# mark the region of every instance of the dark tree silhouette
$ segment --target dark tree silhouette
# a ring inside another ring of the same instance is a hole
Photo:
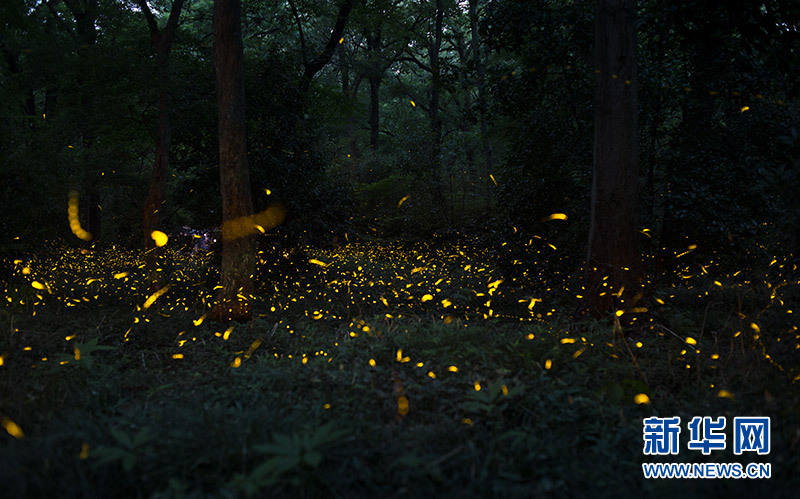
[[[595,101],[594,159],[589,239],[586,265],[588,306],[591,314],[596,317],[605,316],[615,305],[614,298],[629,305],[637,293],[640,282],[640,258],[637,233],[638,213],[639,150],[637,128],[637,39],[635,26],[636,0],[599,0],[595,23],[595,54],[598,73]]]
[[[171,141],[171,127],[169,115],[170,107],[170,97],[168,92],[169,76],[169,56],[184,0],[174,0],[166,26],[163,30],[159,30],[155,17],[145,0],[136,0],[146,19],[153,46],[156,52],[157,72],[159,91],[159,112],[154,165],[150,184],[143,212],[143,225],[146,260],[151,289],[160,287],[160,280],[157,275],[157,258],[158,248],[150,234],[160,227],[162,205],[164,201],[164,192],[169,164],[169,157]]]
[[[245,227],[252,216],[253,209],[246,150],[245,100],[240,0],[215,0],[213,16],[214,47],[219,115],[219,163],[223,218],[222,239],[221,286],[211,315],[216,321],[247,320],[252,317],[253,276],[255,269],[254,243],[252,233]],[[235,230],[236,226],[245,230]]]

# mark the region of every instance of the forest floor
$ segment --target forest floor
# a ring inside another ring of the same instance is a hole
[[[114,249],[93,253],[53,246],[34,257],[14,262],[3,283],[6,304],[0,311],[0,479],[4,497],[236,497],[241,496],[380,497],[794,497],[800,485],[800,337],[791,304],[799,302],[798,270],[788,261],[765,262],[758,268],[726,272],[675,270],[675,285],[662,284],[649,299],[649,309],[621,310],[623,322],[571,319],[580,281],[565,275],[532,288],[502,275],[494,253],[469,245],[357,243],[327,251],[309,249],[263,258],[254,320],[248,324],[220,325],[204,319],[217,277],[208,257],[165,256],[162,265],[166,285],[159,295],[145,292],[141,254]],[[644,479],[642,463],[769,463],[770,479]],[[666,456],[644,455],[643,418],[682,418],[678,454]],[[733,417],[770,417],[770,454],[733,453]],[[726,417],[726,448],[705,454],[689,448],[689,423],[694,416]]]

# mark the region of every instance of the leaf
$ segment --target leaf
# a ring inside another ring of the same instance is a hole
[[[117,442],[121,444],[125,447],[132,450],[134,446],[130,436],[126,433],[122,431],[115,428],[111,428],[110,432],[112,436]]]

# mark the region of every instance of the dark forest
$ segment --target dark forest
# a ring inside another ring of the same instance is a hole
[[[800,3],[788,0],[6,0],[0,6],[0,400],[0,493],[3,497],[727,497],[797,497],[800,473]]]

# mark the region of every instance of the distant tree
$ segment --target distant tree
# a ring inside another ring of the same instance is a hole
[[[217,98],[219,110],[219,164],[222,204],[223,229],[222,234],[222,259],[220,272],[221,286],[211,313],[213,319],[219,321],[237,320],[242,321],[252,317],[253,275],[255,271],[255,259],[254,240],[250,231],[232,230],[238,225],[236,221],[248,220],[252,216],[253,208],[247,158],[243,50],[241,26],[241,0],[215,0],[213,15],[214,53],[217,82]]]
[[[480,133],[484,163],[484,185],[486,189],[485,197],[487,209],[491,207],[491,192],[488,177],[493,173],[494,153],[488,130],[486,84],[486,70],[488,55],[488,50],[485,49],[487,53],[481,54],[481,47],[482,43],[479,30],[478,0],[469,0],[469,12],[471,39],[471,49],[473,53],[473,63],[476,69],[476,80]]]
[[[94,147],[96,138],[91,122],[91,118],[95,112],[93,94],[90,90],[95,78],[92,53],[98,40],[97,21],[100,14],[100,6],[98,0],[63,0],[75,20],[74,38],[77,43],[77,52],[82,64],[82,69],[77,76],[77,81],[82,90],[80,100],[80,115],[79,122],[81,138],[85,149],[90,150]],[[91,176],[87,183],[87,229],[93,240],[90,244],[99,239],[101,228],[101,212],[99,194],[99,179],[95,176]]]
[[[156,19],[145,0],[137,0],[138,5],[145,17],[149,30],[153,47],[156,52],[157,73],[159,92],[159,107],[158,128],[155,151],[155,158],[151,180],[143,212],[143,226],[147,268],[150,275],[151,287],[159,287],[159,280],[156,276],[158,248],[150,234],[160,227],[162,205],[164,201],[164,192],[169,166],[169,155],[172,134],[169,115],[170,109],[170,97],[168,92],[169,76],[169,56],[184,0],[174,0],[167,23],[163,30],[159,29]]]
[[[595,54],[598,73],[595,102],[594,160],[589,238],[586,265],[587,278],[586,282],[589,312],[597,318],[608,313],[614,305],[614,298],[630,303],[640,285],[640,258],[637,233],[639,210],[639,160],[637,106],[637,40],[635,24],[636,0],[599,0],[595,20]]]

